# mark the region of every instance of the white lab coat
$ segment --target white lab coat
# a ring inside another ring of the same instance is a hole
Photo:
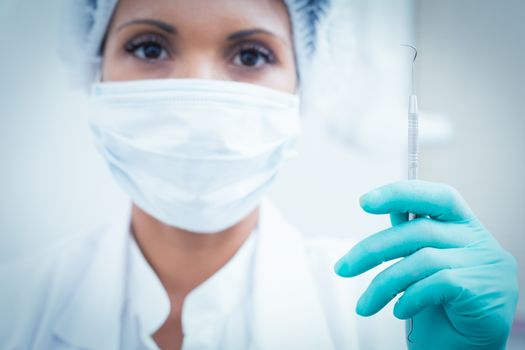
[[[334,274],[333,267],[334,262],[355,243],[351,240],[329,239],[304,239],[293,227],[286,223],[269,200],[264,199],[261,206],[254,267],[251,329],[251,349],[405,349],[403,321],[395,320],[389,311],[369,318],[358,317],[354,312],[357,299],[371,278],[343,279]],[[122,216],[112,224],[88,234],[63,240],[35,254],[4,263],[0,267],[0,349],[121,349],[121,332],[125,273],[126,269],[124,255],[129,226],[130,208],[126,208]]]

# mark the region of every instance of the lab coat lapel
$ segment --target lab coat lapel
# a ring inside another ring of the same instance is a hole
[[[253,303],[253,316],[254,348],[259,349],[333,349],[334,345],[330,336],[328,327],[307,256],[302,238],[296,230],[285,222],[269,200],[265,198],[261,206],[259,226],[259,234],[255,261]]]
[[[334,349],[329,332],[328,327],[301,236],[295,229],[286,223],[268,199],[264,199],[261,206],[259,232],[255,261],[253,303],[253,344],[255,349]],[[61,315],[57,319],[54,332],[60,339],[70,345],[85,349],[118,349],[120,339],[120,318],[124,300],[126,245],[129,233],[130,208],[126,208],[125,212],[117,222],[100,234],[104,235],[93,241],[95,251],[90,264]]]
[[[123,306],[124,297],[126,245],[128,239],[130,218],[130,208],[128,205],[114,224],[108,226],[107,230],[103,230],[96,234],[102,234],[102,237],[94,237],[93,246],[94,253],[88,266],[71,298],[67,303],[64,311],[58,319],[54,328],[54,333],[63,341],[70,345],[85,349],[118,349],[120,338],[121,311]]]

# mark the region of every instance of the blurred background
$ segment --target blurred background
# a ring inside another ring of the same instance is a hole
[[[525,247],[520,218],[525,192],[525,119],[523,113],[525,94],[522,84],[525,79],[525,28],[523,21],[525,2],[520,0],[472,0],[370,1],[334,0],[334,7],[323,24],[319,40],[319,52],[305,98],[304,132],[299,157],[287,164],[269,195],[287,218],[307,235],[365,237],[389,225],[388,217],[375,217],[361,212],[358,197],[372,188],[406,177],[406,115],[410,81],[411,51],[398,45],[404,43],[417,46],[419,53],[415,66],[415,88],[418,95],[421,115],[420,178],[451,184],[459,190],[484,224],[517,259],[520,266],[521,298],[509,348],[522,348],[525,343]],[[84,91],[71,89],[71,75],[57,53],[64,41],[60,34],[60,0],[0,0],[0,122],[0,260],[27,253],[66,235],[78,234],[103,224],[126,202],[126,197],[113,182],[105,165],[92,144],[87,123],[89,111]]]

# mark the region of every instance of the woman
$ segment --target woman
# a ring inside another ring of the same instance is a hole
[[[56,244],[38,256],[24,257],[1,266],[1,303],[11,320],[0,329],[0,348],[5,349],[209,349],[275,349],[384,348],[380,337],[366,336],[352,310],[356,304],[355,285],[336,276],[354,277],[388,260],[404,258],[377,275],[357,302],[356,312],[364,317],[378,313],[396,294],[405,292],[393,308],[395,317],[408,320],[407,347],[430,349],[504,349],[517,301],[516,263],[475,217],[458,193],[449,186],[421,181],[399,182],[376,189],[360,198],[363,209],[374,214],[390,214],[393,226],[358,243],[330,240],[305,240],[281,218],[263,195],[283,162],[292,155],[299,128],[299,95],[307,73],[317,20],[329,4],[324,1],[286,0],[154,0],[91,0],[74,20],[85,22],[84,58],[97,72],[91,94],[95,108],[91,122],[96,144],[133,204],[107,228]],[[368,330],[370,334],[381,334],[394,323],[381,323]],[[407,212],[416,213],[420,217],[408,223]],[[398,338],[402,343],[406,335],[399,331]]]

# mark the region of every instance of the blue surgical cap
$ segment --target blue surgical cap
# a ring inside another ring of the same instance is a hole
[[[113,13],[119,0],[66,0],[66,19],[63,24],[66,38],[61,53],[67,63],[71,65],[74,72],[74,83],[86,86],[93,81],[101,63],[101,47]],[[288,9],[292,25],[293,37],[298,76],[301,81],[305,81],[309,71],[309,66],[315,50],[318,24],[327,11],[331,0],[283,0]]]

